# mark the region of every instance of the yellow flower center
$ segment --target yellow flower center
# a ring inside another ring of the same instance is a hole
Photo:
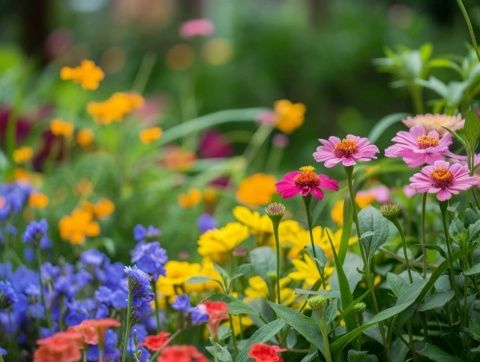
[[[432,172],[430,176],[433,181],[435,187],[444,188],[450,186],[453,180],[453,175],[448,169],[444,167],[440,167]]]
[[[303,189],[304,188],[312,188],[318,186],[319,182],[319,178],[317,174],[313,172],[314,168],[311,166],[306,166],[299,169],[303,171],[296,176],[295,176],[294,180],[293,180],[296,186]]]
[[[439,142],[439,140],[437,137],[426,135],[422,135],[417,138],[417,142],[418,146],[422,149],[426,149],[432,147],[438,146]]]
[[[350,139],[344,139],[335,145],[334,152],[335,156],[339,158],[345,157],[348,158],[350,157],[357,151],[358,147],[357,141]]]

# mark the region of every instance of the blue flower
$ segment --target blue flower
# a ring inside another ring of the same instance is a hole
[[[104,349],[104,361],[119,361],[121,356],[120,350],[116,346],[118,341],[118,337],[116,332],[110,329],[105,332]],[[98,346],[90,346],[87,351],[87,361],[99,361],[99,350]]]
[[[148,226],[146,227],[142,225],[136,225],[134,228],[134,240],[138,242],[145,241],[148,239],[152,239],[161,235],[161,231],[157,228],[153,226]]]
[[[132,262],[140,269],[151,276],[155,281],[160,276],[165,274],[165,269],[164,267],[168,259],[166,252],[160,245],[158,242],[147,243],[139,242],[136,246],[132,253]]]
[[[0,356],[4,356],[7,355],[7,351],[4,349],[0,347]]]
[[[103,253],[95,249],[89,249],[81,254],[80,257],[81,262],[85,265],[88,266],[100,267],[103,263],[104,261],[108,260],[108,257]]]
[[[8,309],[17,302],[18,298],[9,281],[0,281],[0,310],[3,310]]]
[[[38,246],[42,249],[49,248],[51,243],[47,235],[48,225],[47,220],[43,219],[39,221],[33,221],[28,224],[25,231],[23,235],[23,239],[25,243],[30,244],[36,247]]]
[[[208,320],[208,315],[203,308],[199,308],[197,305],[196,307],[192,307],[189,311],[191,315],[191,319],[193,324],[199,324],[206,323]]]
[[[171,304],[172,308],[179,311],[187,311],[191,308],[190,301],[190,300],[187,294],[183,294],[176,297],[175,301]]]
[[[197,220],[197,225],[201,232],[203,233],[211,229],[213,229],[217,227],[217,222],[213,216],[208,213],[203,213]]]
[[[125,267],[125,272],[127,276],[129,292],[131,297],[134,320],[141,320],[148,316],[150,312],[150,304],[154,297],[150,283],[150,279],[148,275],[137,267],[133,266],[134,267]]]

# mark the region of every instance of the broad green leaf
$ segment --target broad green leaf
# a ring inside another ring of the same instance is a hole
[[[273,303],[273,302],[268,301],[268,303],[275,312],[279,318],[283,320],[300,334],[308,341],[317,347],[323,354],[324,350],[321,336],[318,324],[311,318],[291,308]]]
[[[232,362],[233,360],[232,356],[231,355],[226,346],[223,346],[217,343],[218,344],[216,344],[212,346],[207,346],[206,349],[212,356],[216,356],[219,362]]]
[[[390,288],[394,294],[398,297],[403,293],[404,289],[409,287],[409,283],[400,276],[396,274],[392,273],[388,273],[387,276],[387,283]]]
[[[480,219],[477,219],[477,221],[469,225],[468,230],[468,236],[470,244],[480,238]]]
[[[234,280],[247,274],[251,273],[254,269],[252,265],[248,263],[247,264],[243,264],[239,266],[236,270],[235,274],[232,276],[231,280]]]
[[[376,208],[369,206],[360,211],[358,215],[360,235],[367,235],[362,237],[360,241],[365,251],[368,260],[370,261],[377,249],[386,242],[388,237],[388,222]]]
[[[347,361],[350,362],[377,362],[378,358],[374,355],[373,354],[369,354],[368,351],[349,350],[348,353]]]
[[[421,311],[426,311],[442,307],[451,300],[454,296],[454,290],[450,290],[445,292],[436,293],[428,297],[424,303],[420,306],[418,310]]]
[[[195,276],[190,278],[185,282],[188,284],[204,283],[205,282],[213,281],[214,280],[210,277],[206,276]]]
[[[276,270],[276,259],[275,252],[269,247],[259,247],[254,249],[250,251],[250,261],[253,268],[256,273],[264,277],[264,279],[268,279],[268,272]]]
[[[387,116],[378,121],[375,125],[371,131],[368,136],[369,140],[373,143],[377,141],[386,130],[390,129],[393,125],[406,118],[409,115],[406,113],[396,113]]]
[[[479,263],[466,270],[463,274],[466,276],[470,276],[475,275],[480,273],[480,263]]]
[[[281,319],[277,319],[263,326],[256,330],[254,334],[252,334],[245,344],[245,348],[242,349],[239,354],[235,360],[235,362],[244,362],[248,361],[248,351],[251,345],[255,343],[262,343],[266,342],[270,340],[285,326],[285,322]]]
[[[454,217],[449,226],[449,233],[452,238],[453,239],[457,241],[462,240],[464,235],[466,234],[466,230],[462,221],[457,217]]]
[[[339,263],[343,266],[344,261],[348,248],[349,241],[350,239],[353,221],[352,207],[350,199],[347,195],[344,200],[343,213],[343,226],[340,244],[338,254]]]
[[[460,362],[464,360],[450,355],[438,347],[429,343],[425,343],[423,346],[417,347],[418,342],[415,347],[416,353],[433,361],[452,362]]]
[[[465,119],[465,123],[463,131],[470,147],[468,148],[471,150],[476,150],[479,142],[480,136],[480,121],[478,117],[474,111],[471,110],[467,112]]]

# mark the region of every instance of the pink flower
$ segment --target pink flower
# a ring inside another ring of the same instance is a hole
[[[445,201],[450,199],[453,195],[457,195],[462,191],[466,190],[475,185],[478,184],[478,178],[469,175],[469,171],[467,167],[458,163],[452,164],[442,160],[433,162],[435,164],[426,166],[418,173],[414,174],[410,179],[410,186],[415,189],[416,192],[429,193],[436,193],[436,196],[439,201]]]
[[[300,194],[304,197],[310,194],[318,200],[322,200],[324,196],[322,189],[327,189],[337,191],[339,187],[337,181],[321,174],[316,174],[313,166],[306,166],[305,167],[301,167],[299,171],[292,171],[283,176],[282,180],[276,183],[277,192],[284,198],[289,198],[294,196]]]
[[[324,162],[325,167],[330,168],[342,162],[343,166],[354,166],[359,161],[369,161],[376,158],[375,154],[379,152],[378,148],[370,143],[368,139],[352,135],[347,135],[347,137],[341,140],[338,137],[332,136],[327,140],[323,139],[318,139],[322,145],[317,148],[313,155],[314,159],[318,162]]]
[[[402,189],[402,190],[405,195],[406,196],[410,198],[416,194],[416,190],[412,187],[409,185],[405,185]]]
[[[455,131],[463,128],[465,121],[460,115],[456,115],[452,116],[441,114],[422,114],[411,117],[407,117],[405,120],[401,121],[409,128],[416,126],[420,126],[424,127],[426,131],[435,130],[441,135],[448,133],[445,129],[446,128],[452,131]]]
[[[377,202],[382,203],[386,203],[390,201],[390,191],[387,187],[383,185],[380,185],[366,190],[362,190],[357,192],[357,196],[362,197],[362,196],[367,197],[372,196]]]
[[[183,23],[180,29],[180,34],[183,38],[202,37],[207,36],[212,34],[214,30],[214,25],[210,20],[206,19],[192,19]]]
[[[385,156],[391,158],[400,157],[410,167],[417,167],[426,164],[432,164],[436,161],[450,155],[449,147],[452,143],[451,135],[447,132],[441,137],[438,132],[434,130],[427,132],[423,126],[414,126],[408,131],[399,131],[392,141],[396,143],[385,150]]]

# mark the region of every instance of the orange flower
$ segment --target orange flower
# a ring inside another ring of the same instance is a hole
[[[28,202],[29,206],[30,206],[34,208],[38,208],[42,209],[46,207],[47,206],[49,201],[47,196],[44,194],[40,192],[34,192],[30,194]]]
[[[276,126],[282,133],[290,134],[298,128],[301,127],[304,122],[304,116],[306,109],[305,105],[301,103],[293,103],[288,100],[280,100],[275,102],[274,106],[274,110],[276,115]]]
[[[192,151],[183,150],[179,147],[174,146],[166,147],[166,154],[163,163],[166,168],[180,171],[184,171],[188,170],[195,160],[195,155]]]
[[[268,204],[272,199],[273,196],[276,192],[275,183],[276,181],[274,176],[269,175],[262,173],[257,173],[243,180],[239,186],[235,197],[241,202],[250,206],[255,207]]]
[[[67,332],[59,332],[50,337],[44,338],[37,341],[39,347],[34,354],[34,362],[75,362],[80,361],[82,355],[80,350],[83,346],[83,338],[81,334],[74,331]]]
[[[89,102],[87,106],[87,110],[97,123],[107,125],[113,122],[120,122],[126,116],[144,104],[144,100],[140,95],[132,93],[125,93],[119,92],[114,94],[109,98],[102,102]]]
[[[50,125],[50,129],[52,133],[56,136],[61,137],[68,138],[72,135],[74,130],[74,126],[71,123],[58,118],[56,118],[51,121]]]
[[[148,348],[149,350],[154,351],[158,351],[162,349],[166,344],[170,336],[170,333],[162,331],[157,334],[158,335],[147,336],[143,342],[139,343],[139,346],[144,346]]]
[[[83,179],[79,180],[75,187],[76,192],[80,195],[83,196],[87,196],[91,193],[93,189],[93,185],[92,182],[87,179]]]
[[[76,136],[76,141],[79,146],[83,148],[85,148],[89,146],[93,143],[95,137],[93,131],[89,128],[81,128],[83,129],[79,130]]]
[[[141,133],[140,131],[139,137],[142,143],[145,144],[149,144],[161,138],[163,132],[161,128],[157,127],[153,127],[142,130]]]
[[[24,146],[17,149],[13,152],[13,160],[18,164],[27,162],[31,159],[33,155],[33,151],[31,147]]]
[[[103,346],[104,343],[105,333],[107,329],[120,327],[120,322],[114,319],[108,319],[94,320],[84,320],[78,325],[70,328],[69,331],[72,331],[81,334],[83,338],[83,343],[91,345],[97,345]]]
[[[61,239],[69,242],[75,245],[84,243],[86,237],[94,237],[100,235],[100,227],[98,223],[94,221],[92,213],[82,209],[75,209],[72,213],[61,218],[58,225]]]
[[[186,194],[180,194],[178,198],[178,204],[183,208],[191,208],[197,205],[202,199],[202,194],[199,190],[195,188],[190,188]]]
[[[95,203],[93,203],[86,201],[82,203],[82,209],[91,213],[97,218],[101,219],[105,218],[109,216],[114,212],[115,208],[115,204],[110,200],[106,198],[103,198]]]
[[[104,74],[100,67],[96,66],[94,62],[90,60],[83,60],[79,66],[75,67],[63,67],[60,72],[60,78],[63,80],[71,80],[76,83],[80,85],[87,90],[94,90],[98,88],[100,81],[104,79]]]

